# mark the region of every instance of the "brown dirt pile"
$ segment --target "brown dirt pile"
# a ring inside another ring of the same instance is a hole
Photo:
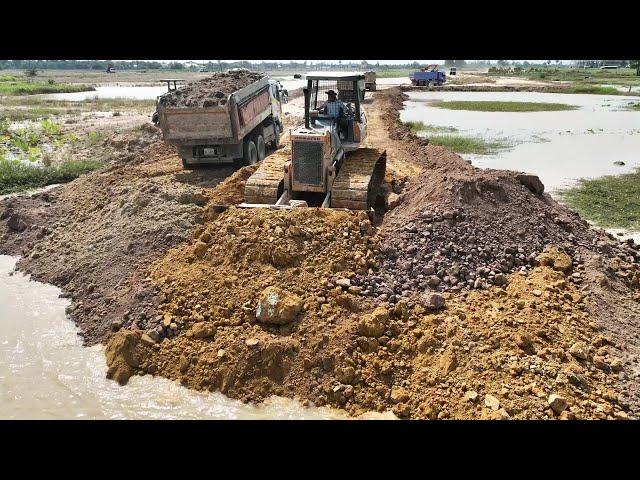
[[[188,84],[174,91],[164,94],[159,100],[159,105],[170,107],[209,107],[226,104],[229,95],[234,92],[251,84],[266,76],[262,73],[240,71],[236,72],[216,73],[208,77]]]
[[[157,300],[154,292],[146,280],[148,263],[170,248],[186,240],[194,229],[204,221],[203,207],[207,202],[207,189],[203,185],[213,186],[232,172],[231,168],[185,172],[171,147],[164,145],[156,128],[152,126],[145,130],[130,132],[125,138],[117,137],[109,139],[95,151],[111,159],[105,168],[57,188],[31,197],[18,197],[2,201],[0,212],[8,213],[0,222],[1,253],[20,254],[19,269],[33,275],[34,279],[60,286],[73,301],[67,312],[81,329],[85,343],[93,344],[104,340],[119,327],[150,328],[154,326]],[[21,230],[11,229],[8,219],[16,215],[27,227]]]
[[[585,312],[585,298],[563,273],[543,265],[526,275],[512,275],[508,286],[450,297],[443,311],[429,313],[416,297],[389,307],[371,305],[340,287],[324,292],[311,282],[304,266],[296,276],[291,267],[273,268],[273,258],[259,260],[247,258],[240,235],[220,266],[214,265],[223,258],[214,247],[198,262],[185,246],[169,253],[183,257],[182,263],[164,261],[153,265],[154,276],[166,298],[163,308],[166,319],[184,327],[189,333],[157,344],[150,338],[138,342],[125,354],[140,366],[131,367],[121,355],[111,365],[124,364],[132,371],[148,372],[176,379],[193,388],[216,390],[246,401],[259,401],[273,394],[288,396],[343,408],[355,416],[369,410],[384,411],[390,409],[403,418],[627,418],[628,401],[614,389],[616,376],[624,364],[610,351],[610,340],[601,335]],[[257,323],[253,314],[258,293],[277,279],[306,301],[303,312],[291,325],[276,327]],[[255,279],[238,266],[257,265],[266,271]],[[240,252],[249,262],[228,262]],[[116,347],[126,341],[117,334],[112,341]],[[311,262],[316,269],[323,265]]]
[[[326,302],[326,278],[339,273],[346,275],[365,274],[373,264],[376,242],[369,234],[374,231],[365,213],[361,214],[314,209],[298,209],[286,212],[270,210],[247,210],[232,208],[218,215],[212,212],[213,220],[194,232],[192,242],[170,251],[167,256],[152,265],[150,273],[154,283],[159,286],[163,313],[171,318],[176,327],[157,330],[160,338],[186,330],[194,323],[207,320],[213,321],[215,326],[238,325],[252,318],[260,293],[269,286],[277,286],[302,297],[312,304]]]

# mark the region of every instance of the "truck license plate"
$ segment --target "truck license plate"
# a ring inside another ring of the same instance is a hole
[[[203,154],[205,155],[203,156],[218,156],[219,154],[219,149],[217,148],[212,147],[210,148],[204,148]]]

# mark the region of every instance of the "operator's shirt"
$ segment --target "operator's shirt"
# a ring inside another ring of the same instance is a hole
[[[341,101],[337,100],[332,102],[328,101],[326,104],[326,114],[331,117],[335,118],[339,117],[341,110],[344,111],[344,105]]]

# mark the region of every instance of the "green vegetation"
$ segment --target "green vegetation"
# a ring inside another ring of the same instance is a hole
[[[96,90],[92,86],[77,84],[61,84],[54,81],[42,82],[32,80],[28,77],[24,79],[18,77],[5,75],[0,77],[0,95],[26,95],[50,93],[66,93]]]
[[[413,72],[417,69],[391,69],[387,70],[376,70],[376,78],[391,78],[404,77],[408,77],[409,73]]]
[[[564,201],[584,217],[604,227],[613,227],[635,229],[640,229],[640,169],[633,173],[611,176],[607,176],[595,179],[581,179],[575,187],[561,191],[560,194]]]
[[[521,112],[544,111],[552,111],[573,110],[580,107],[572,105],[557,103],[531,102],[495,101],[433,101],[430,105],[434,107],[456,110],[482,111],[489,112]]]
[[[10,123],[8,119],[0,117],[0,141],[5,143],[9,149],[13,150],[16,155],[22,159],[26,159],[34,162],[40,160],[43,154],[42,146],[46,144],[52,145],[58,147],[66,143],[74,144],[79,140],[77,136],[73,134],[64,134],[60,125],[54,122],[47,120],[43,120],[38,123],[31,123],[25,127],[13,130],[8,128]],[[92,137],[90,132],[85,141],[88,145],[92,145],[103,138],[96,139]]]
[[[417,133],[422,131],[426,131],[440,133],[451,133],[459,131],[457,128],[449,126],[441,126],[428,124],[418,121],[416,122],[410,121],[404,122],[410,129],[413,133]]]
[[[617,95],[624,95],[624,92],[620,91],[614,87],[607,87],[599,85],[594,85],[583,83],[578,83],[573,85],[567,89],[566,93],[585,94]]]
[[[621,68],[612,70],[595,68],[584,69],[563,67],[557,68],[543,67],[523,68],[499,68],[491,67],[488,72],[489,75],[510,76],[516,76],[523,77],[533,80],[558,81],[567,81],[598,84],[628,85],[640,85],[640,78],[636,73],[636,69],[632,68]]]
[[[634,110],[640,111],[640,103],[634,103],[636,104],[630,103],[628,107],[629,109]]]
[[[76,115],[83,112],[106,111],[118,112],[120,116],[125,113],[146,114],[151,114],[155,107],[155,100],[117,99],[105,99],[91,98],[80,101],[72,101],[45,99],[40,97],[16,96],[3,98],[0,110],[0,117],[4,117],[14,121],[32,120],[55,117],[61,115]]]
[[[488,141],[480,137],[465,136],[459,135],[429,135],[429,144],[442,146],[454,152],[461,154],[490,154],[509,146],[501,141]]]
[[[82,174],[88,172],[98,169],[102,164],[99,162],[88,160],[70,160],[62,164],[54,166],[41,166],[27,163],[16,160],[8,160],[0,155],[0,194],[8,194],[30,189],[39,188],[49,185],[68,182],[76,178]]]

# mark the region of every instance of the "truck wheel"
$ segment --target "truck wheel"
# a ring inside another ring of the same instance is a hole
[[[262,135],[259,135],[256,140],[257,156],[257,161],[261,161],[265,158],[266,154],[266,149],[264,139]]]
[[[274,150],[278,149],[280,145],[280,135],[281,133],[280,128],[278,124],[274,124],[274,140],[272,141],[272,145]]]
[[[244,144],[243,155],[243,166],[252,165],[257,162],[257,150],[256,146],[254,142],[250,140]]]
[[[186,169],[190,170],[194,168],[194,165],[190,164],[186,159],[182,158],[182,164],[184,169]]]

